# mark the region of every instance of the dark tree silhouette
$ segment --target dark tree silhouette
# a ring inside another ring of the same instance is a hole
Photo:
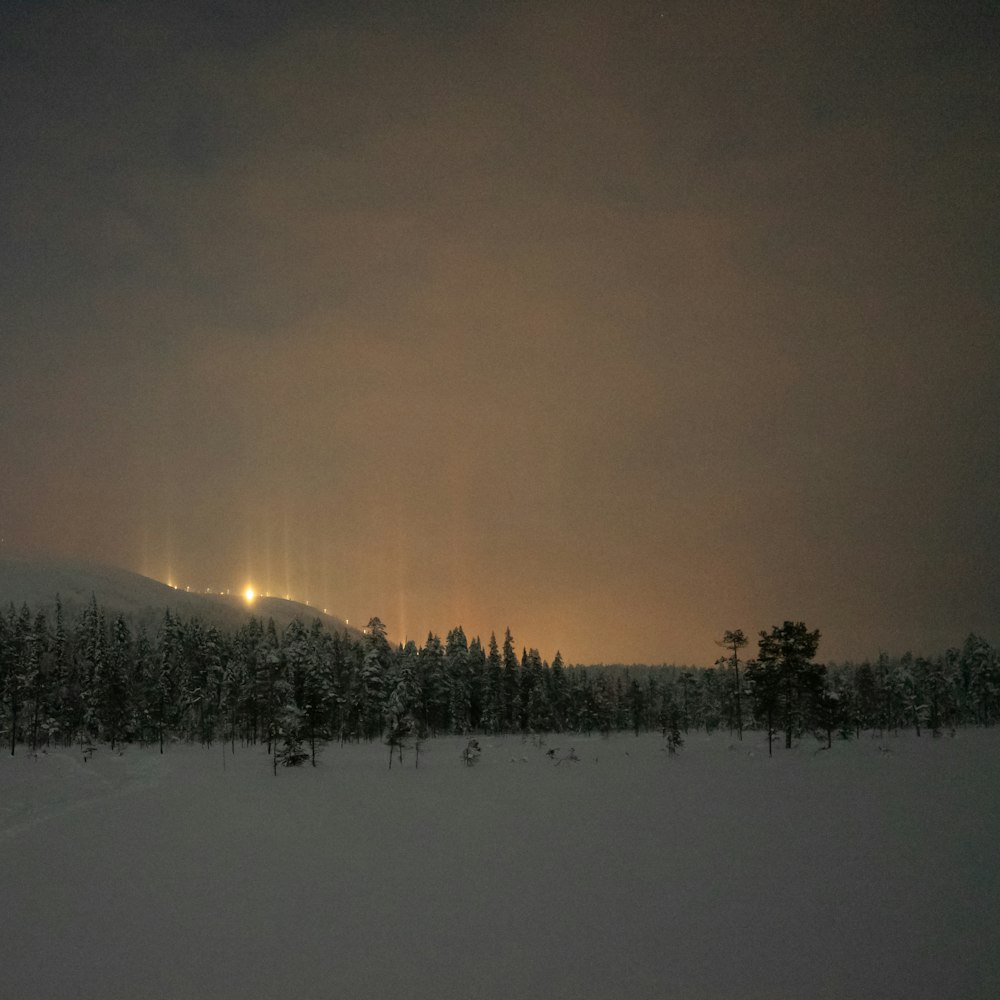
[[[770,633],[761,631],[758,646],[758,664],[761,671],[773,678],[773,695],[785,733],[785,749],[791,749],[793,734],[802,729],[804,720],[821,682],[824,669],[810,662],[817,652],[820,635],[818,630],[810,632],[802,622],[785,621],[782,626],[774,626]]]
[[[739,672],[739,650],[747,646],[749,641],[741,629],[727,630],[717,645],[730,650],[732,654],[728,661],[733,667],[735,675],[735,693],[738,737],[742,742],[743,730],[740,677]]]

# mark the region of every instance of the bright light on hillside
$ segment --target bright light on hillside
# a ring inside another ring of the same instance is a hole
[[[252,587],[248,586],[245,590],[243,595],[247,603],[251,603],[255,600],[256,594]]]

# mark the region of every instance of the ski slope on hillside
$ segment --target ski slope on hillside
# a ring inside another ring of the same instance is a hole
[[[26,603],[33,611],[45,611],[52,621],[58,597],[68,622],[75,621],[94,598],[110,618],[120,614],[134,626],[142,626],[152,633],[160,627],[166,610],[186,620],[195,619],[228,632],[235,631],[245,624],[251,615],[265,621],[272,618],[280,629],[296,618],[308,624],[319,618],[328,629],[340,631],[348,627],[342,619],[296,601],[259,595],[249,604],[241,593],[188,592],[124,569],[73,559],[61,559],[0,554],[0,607],[11,605],[18,610]]]
[[[739,745],[727,735],[690,734],[680,754],[669,758],[659,737],[550,737],[543,747],[518,738],[481,737],[482,757],[472,768],[460,763],[460,738],[427,740],[416,770],[411,751],[389,771],[385,746],[326,747],[318,767],[273,771],[263,750],[171,746],[165,755],[132,747],[120,758],[102,747],[87,764],[75,749],[0,759],[0,892],[7,927],[0,939],[0,995],[41,1000],[325,998],[692,998],[994,998],[1000,994],[1000,875],[997,862],[1000,833],[1000,731],[965,730],[952,739],[869,738],[820,751],[812,739],[769,760],[758,733]],[[573,746],[580,760],[556,763]]]

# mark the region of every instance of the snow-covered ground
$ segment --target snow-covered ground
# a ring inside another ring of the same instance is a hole
[[[768,998],[991,998],[1000,997],[1000,731],[967,730],[953,739],[867,738],[823,751],[811,740],[770,760],[758,733],[740,745],[726,735],[691,734],[679,756],[668,758],[658,737],[551,737],[543,748],[516,738],[481,738],[482,758],[473,768],[461,764],[459,738],[428,740],[417,770],[411,753],[389,772],[384,746],[328,747],[319,767],[273,771],[263,751],[211,749],[173,745],[165,756],[132,747],[120,758],[103,748],[86,764],[75,750],[0,758],[0,996],[36,1000],[354,998]],[[545,750],[572,746],[581,760],[555,764]]]

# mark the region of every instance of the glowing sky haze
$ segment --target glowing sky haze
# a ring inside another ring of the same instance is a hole
[[[721,633],[800,619],[822,631],[821,659],[944,649],[972,630],[1000,639],[1000,445],[999,36],[995,6],[987,3],[327,3],[85,2],[0,5],[0,533],[6,548],[90,557],[192,587],[291,595],[353,621],[379,615],[396,641],[462,625],[471,636],[511,627],[517,641],[571,661],[713,662]]]

